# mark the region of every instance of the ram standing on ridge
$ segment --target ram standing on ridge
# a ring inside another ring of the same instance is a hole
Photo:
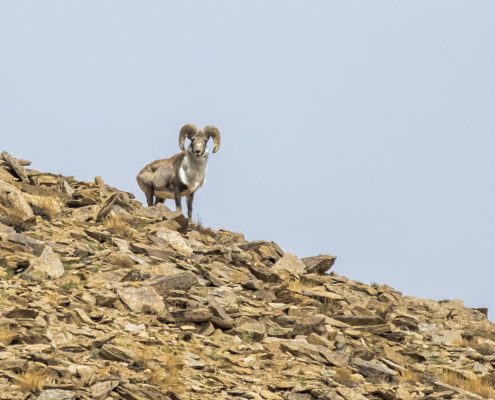
[[[181,198],[185,196],[187,200],[189,225],[192,223],[192,215],[194,194],[205,183],[209,153],[207,146],[208,139],[212,138],[214,143],[213,154],[219,150],[221,140],[219,130],[213,126],[205,126],[202,130],[192,124],[187,124],[182,127],[179,136],[179,144],[181,152],[167,159],[156,160],[146,165],[137,176],[138,184],[145,194],[148,207],[170,199],[175,199],[176,209],[182,211]],[[190,140],[190,145],[185,150],[185,142],[186,138]]]

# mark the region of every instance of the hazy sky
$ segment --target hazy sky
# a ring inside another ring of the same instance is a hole
[[[143,200],[134,177],[146,162],[178,152],[177,136],[184,123],[217,124],[222,134],[221,152],[211,156],[207,184],[197,193],[195,213],[204,225],[244,232],[248,239],[268,239],[301,256],[328,253],[337,255],[336,272],[366,282],[386,283],[410,295],[439,299],[463,298],[468,306],[495,308],[495,158],[495,2],[470,0],[358,1],[303,0],[193,1],[48,1],[0,0],[0,148],[33,161],[34,168],[90,180],[100,174],[108,184],[136,193]]]

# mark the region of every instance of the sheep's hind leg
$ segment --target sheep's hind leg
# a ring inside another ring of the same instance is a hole
[[[137,176],[137,182],[139,186],[143,191],[145,195],[147,203],[148,206],[152,206],[154,202],[154,192],[152,184],[141,176]]]
[[[144,191],[146,197],[147,205],[150,206],[148,207],[153,206],[154,202],[154,192],[152,188],[147,188]]]

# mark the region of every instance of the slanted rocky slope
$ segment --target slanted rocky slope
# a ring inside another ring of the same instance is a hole
[[[279,399],[302,400],[319,399],[340,400],[363,399],[466,399],[495,398],[495,326],[486,320],[486,310],[466,309],[460,301],[432,301],[405,296],[386,285],[366,285],[329,272],[336,258],[321,255],[300,260],[272,242],[249,242],[240,234],[197,227],[187,230],[184,216],[163,206],[145,208],[130,195],[107,186],[100,177],[91,183],[29,169],[29,162],[2,153],[0,169],[0,399]]]

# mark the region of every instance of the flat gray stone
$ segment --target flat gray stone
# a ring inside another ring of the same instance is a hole
[[[24,275],[31,279],[36,280],[52,279],[56,279],[62,276],[65,271],[64,267],[57,254],[53,252],[52,248],[49,246],[45,246],[42,253],[38,258],[33,260],[31,264],[28,268],[24,273]]]
[[[306,272],[311,273],[326,274],[331,269],[334,264],[336,260],[336,256],[328,255],[319,255],[315,256],[303,258],[300,260],[304,263]]]
[[[76,398],[76,393],[72,392],[72,391],[56,389],[49,389],[47,390],[43,390],[40,394],[37,399],[40,400],[72,400]]]
[[[134,312],[141,312],[159,314],[163,312],[165,308],[162,297],[157,293],[153,287],[149,286],[143,286],[138,288],[129,286],[130,287],[122,287],[117,289],[117,293],[122,301]]]

